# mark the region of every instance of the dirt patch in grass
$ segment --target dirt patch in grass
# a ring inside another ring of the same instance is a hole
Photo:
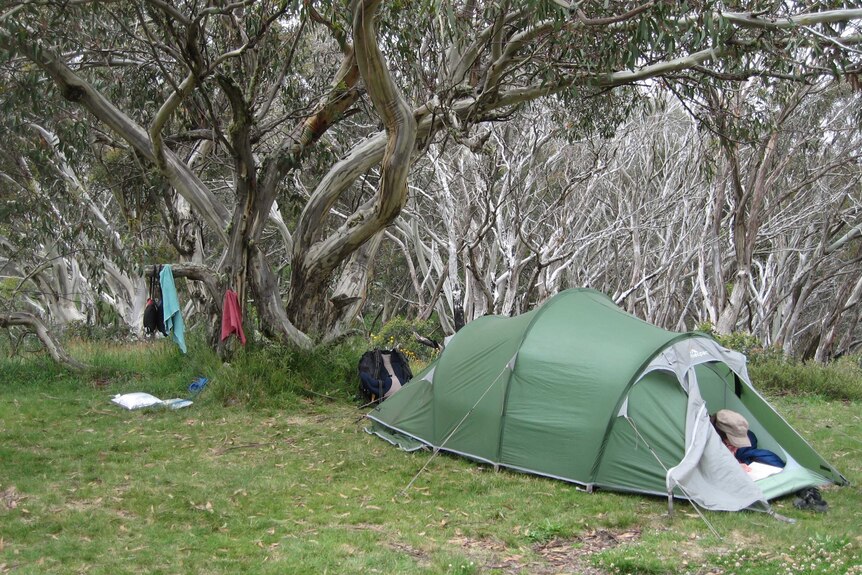
[[[26,497],[19,493],[14,485],[11,485],[0,491],[0,509],[7,509],[9,510],[17,508],[19,503]]]
[[[92,389],[99,390],[103,390],[108,388],[112,386],[115,382],[112,378],[104,376],[96,376],[89,381],[89,385]]]
[[[423,568],[427,568],[432,564],[428,553],[422,550],[400,542],[391,542],[387,545],[392,549],[401,553],[406,554],[413,558],[417,566]]]
[[[606,575],[607,572],[592,565],[591,556],[602,551],[638,540],[641,534],[640,528],[624,531],[594,530],[573,538],[555,538],[546,542],[536,543],[531,546],[532,554],[526,549],[513,550],[497,540],[462,537],[450,538],[449,543],[460,546],[469,556],[473,557],[487,569],[496,569],[508,574],[517,574],[525,571],[535,575],[548,575],[562,573],[577,573],[583,575]]]
[[[550,569],[531,571],[535,573],[547,573],[570,572],[579,573],[583,575],[602,575],[606,572],[593,566],[590,559],[593,554],[638,540],[641,534],[640,528],[618,532],[614,532],[606,530],[594,530],[574,539],[562,539],[556,538],[546,543],[536,544],[532,547],[536,553],[543,557]]]

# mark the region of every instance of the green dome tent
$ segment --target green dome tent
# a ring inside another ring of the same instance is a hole
[[[442,355],[402,389],[370,412],[370,431],[408,450],[428,446],[490,464],[568,481],[588,487],[681,497],[713,510],[739,510],[805,487],[829,483],[846,484],[845,478],[813,450],[750,384],[743,355],[724,348],[704,334],[669,332],[642,321],[621,310],[606,296],[589,288],[563,291],[533,311],[511,318],[486,316],[469,323],[452,338]],[[774,451],[788,463],[783,471],[755,482],[744,472],[711,427],[709,414],[726,407],[745,415],[762,448]]]

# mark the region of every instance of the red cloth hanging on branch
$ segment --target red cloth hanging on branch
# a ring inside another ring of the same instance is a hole
[[[231,289],[228,289],[225,294],[223,305],[223,314],[221,328],[221,341],[226,340],[233,332],[240,338],[242,345],[246,345],[246,337],[244,334],[242,326],[242,315],[238,299],[237,293]]]

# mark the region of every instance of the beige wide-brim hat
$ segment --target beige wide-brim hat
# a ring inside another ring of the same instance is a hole
[[[747,420],[740,414],[732,410],[722,409],[715,414],[715,426],[726,435],[728,442],[737,448],[750,447],[751,443],[747,434],[749,427]]]

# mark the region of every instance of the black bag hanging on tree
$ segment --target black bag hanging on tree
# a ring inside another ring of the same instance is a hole
[[[164,324],[163,307],[159,283],[158,279],[161,265],[153,265],[153,273],[150,277],[149,290],[149,297],[146,304],[143,317],[143,323],[144,329],[147,335],[152,335],[157,331],[166,336],[167,334]],[[158,296],[155,294],[158,288]]]

